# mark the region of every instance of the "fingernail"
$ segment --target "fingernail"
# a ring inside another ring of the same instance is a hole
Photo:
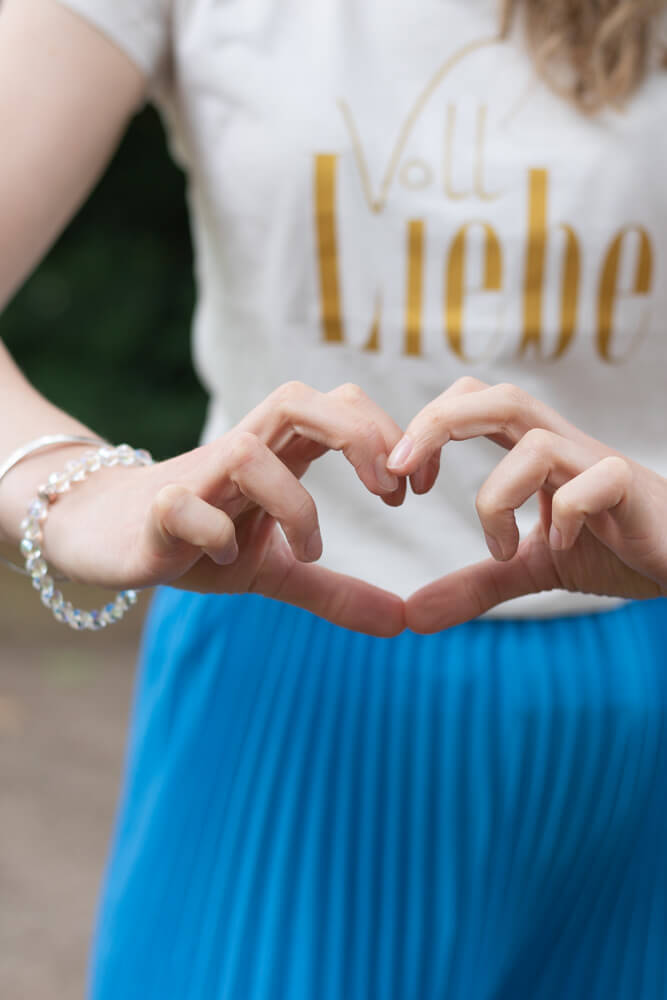
[[[215,555],[214,560],[217,564],[222,566],[234,563],[238,557],[239,553],[238,545],[234,543]]]
[[[412,484],[413,492],[417,494],[423,493],[427,485],[428,467],[426,466],[422,466],[412,475]]]
[[[554,523],[552,523],[549,534],[549,544],[552,549],[557,550],[561,550],[563,547],[563,541],[561,533]]]
[[[386,464],[397,469],[404,465],[411,453],[413,448],[413,442],[406,434],[399,442],[393,450]]]
[[[485,532],[485,537],[489,550],[494,558],[497,560],[503,560],[503,552],[501,546],[495,538]]]
[[[386,490],[390,492],[394,492],[398,488],[399,482],[398,478],[387,471],[387,460],[385,456],[379,455],[375,461],[375,471],[376,477],[380,485]]]
[[[321,533],[318,527],[311,535],[305,547],[305,553],[309,561],[316,561],[321,556],[323,548]]]

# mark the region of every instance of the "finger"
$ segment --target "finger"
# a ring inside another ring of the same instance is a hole
[[[482,390],[487,390],[492,387],[487,383],[480,380],[472,376],[464,376],[458,379],[441,394],[439,398],[441,401],[448,400]],[[490,440],[505,448],[511,448],[514,442],[506,435],[500,434],[487,435]]]
[[[185,547],[192,547],[191,565],[204,553],[220,565],[228,565],[236,560],[238,553],[234,524],[225,512],[211,505],[181,485],[174,484],[163,487],[156,496],[149,517],[147,530],[149,551],[156,557],[172,556]]]
[[[627,499],[633,479],[633,473],[629,463],[617,456],[609,456],[596,463],[560,487],[552,497],[552,520],[548,543],[554,550],[569,549],[574,545],[587,519],[607,511],[611,512]]]
[[[458,396],[468,395],[473,392],[477,392],[491,388],[489,384],[471,376],[463,376],[454,382],[440,397],[441,400],[450,400]],[[513,446],[514,441],[509,438],[507,434],[501,433],[485,435],[487,438],[501,447],[508,449]]]
[[[424,495],[432,489],[439,475],[441,462],[441,451],[439,450],[427,458],[425,462],[414,471],[410,477],[411,486],[413,491],[416,495]],[[441,395],[441,399],[449,399],[472,392],[476,392],[489,387],[487,383],[471,376],[466,376],[457,380]]]
[[[380,461],[380,468],[382,472],[380,479],[382,485],[388,487],[390,483],[396,482],[397,486],[391,490],[383,492],[382,498],[385,504],[391,507],[398,507],[403,505],[408,487],[404,478],[399,479],[387,471],[386,462],[389,454],[402,436],[402,431],[398,424],[373,400],[364,393],[357,385],[346,384],[331,391],[328,395],[338,401],[342,401],[344,405],[357,407],[367,420],[375,423],[383,437],[385,445],[384,457]]]
[[[402,505],[405,499],[407,491],[407,480],[403,478],[398,480],[398,486],[396,490],[392,492],[384,494],[381,499],[385,505],[392,507],[398,507]]]
[[[417,469],[410,477],[411,486],[414,494],[419,495],[423,495],[429,492],[434,485],[439,475],[441,460],[441,452],[439,451],[429,457],[426,462]]]
[[[406,603],[406,628],[419,633],[432,633],[473,619],[505,601],[528,594],[558,588],[560,584],[547,547],[533,544],[531,539],[525,541],[512,561],[499,563],[490,559],[468,566],[426,586],[411,596]]]
[[[351,383],[346,383],[327,393],[328,397],[346,406],[350,406],[362,413],[376,424],[382,435],[387,450],[387,454],[391,451],[402,435],[402,430],[393,418],[358,386]]]
[[[246,498],[265,511],[279,522],[296,558],[308,562],[318,559],[322,552],[322,542],[315,503],[306,489],[273,452],[254,435],[248,432],[239,432],[229,436],[223,443],[222,463],[226,470],[227,477]]]
[[[478,492],[476,499],[476,508],[491,554],[498,560],[513,558],[519,543],[519,535],[514,512],[543,487],[555,490],[591,465],[591,458],[587,450],[577,444],[547,430],[534,429],[527,432],[511,451],[507,453],[490,474]]]
[[[405,629],[404,614],[404,602],[397,596],[358,579],[334,572],[315,565],[306,565],[293,561],[287,566],[274,552],[269,555],[253,589],[267,596],[298,606],[335,624],[351,630],[384,637],[393,637]]]
[[[514,386],[507,384],[500,384],[486,389],[448,396],[444,394],[429,404],[414,419],[388,461],[389,470],[403,476],[412,473],[430,456],[451,440],[459,441],[482,436],[498,440],[511,447],[531,428],[543,428],[590,447],[598,458],[611,453],[610,449],[579,431],[550,407]]]
[[[295,433],[315,441],[329,449],[341,451],[354,467],[360,479],[372,493],[382,496],[394,492],[399,486],[397,477],[389,473],[386,466],[388,453],[401,436],[401,430],[372,403],[359,387],[352,385],[343,386],[333,392],[324,394],[298,382],[291,382],[275,391],[242,421],[238,428],[253,432],[274,451],[279,451]]]

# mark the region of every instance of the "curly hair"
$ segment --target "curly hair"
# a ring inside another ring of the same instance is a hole
[[[501,32],[506,35],[516,18],[522,21],[527,41],[539,73],[554,90],[566,97],[586,112],[593,113],[605,106],[620,106],[636,91],[650,70],[660,66],[667,69],[666,47],[659,30],[664,24],[661,16],[667,9],[667,0],[501,0]]]

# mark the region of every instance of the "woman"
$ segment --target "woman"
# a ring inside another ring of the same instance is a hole
[[[161,584],[145,634],[123,798],[99,918],[90,983],[93,998],[512,998],[667,997],[667,776],[665,639],[667,468],[664,446],[666,77],[657,70],[662,5],[639,2],[496,3],[426,0],[411,4],[179,0],[5,0],[0,26],[2,297],[7,299],[89,191],[132,112],[149,96],[164,115],[174,155],[187,172],[199,285],[193,349],[212,402],[200,449],[145,469],[104,468],[51,508],[44,552],[55,569],[79,580],[121,587]],[[91,433],[32,391],[3,352],[1,455],[46,433]],[[4,538],[16,540],[26,504],[44,478],[80,448],[32,453],[1,484],[0,521]]]

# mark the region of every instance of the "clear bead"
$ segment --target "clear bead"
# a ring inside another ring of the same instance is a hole
[[[69,480],[73,482],[80,482],[86,479],[86,470],[85,465],[80,459],[72,459],[67,462],[65,468],[65,472]]]
[[[42,558],[41,551],[37,548],[27,556],[25,565],[27,570],[31,573],[38,572],[40,576],[46,574],[47,570],[46,562]]]
[[[94,610],[89,613],[90,615],[91,622],[88,628],[92,631],[101,631],[108,623],[102,619],[102,615],[100,611]]]
[[[48,505],[44,500],[38,499],[34,499],[31,503],[28,509],[28,513],[29,517],[37,521],[41,521],[45,520],[48,512]]]
[[[39,552],[39,545],[35,540],[24,537],[20,544],[20,550],[23,556],[27,558],[36,552]]]
[[[41,496],[45,497],[49,500],[53,500],[57,494],[65,492],[69,489],[69,478],[64,474],[53,473],[49,477],[46,484],[40,488],[39,492]]]
[[[81,611],[81,618],[82,628],[86,630],[92,630],[93,624],[93,618],[91,613],[87,611]]]
[[[40,594],[40,598],[43,604],[48,607],[52,607],[52,601],[58,592],[55,589],[54,580],[48,576],[43,578]]]
[[[126,613],[130,606],[129,602],[125,599],[124,593],[119,593],[116,597],[114,602],[114,606],[122,611],[122,615]]]
[[[30,570],[33,582],[33,586],[37,589],[41,589],[42,580],[48,573],[48,567],[46,563],[43,559],[38,559]]]
[[[66,604],[70,602],[65,602],[65,601],[61,592],[56,590],[51,600],[51,609],[54,616],[59,622],[64,622],[65,618]]]
[[[38,489],[38,497],[43,500],[50,501],[51,497],[55,495],[55,487],[48,484],[42,484]]]
[[[96,451],[88,451],[83,457],[83,461],[88,472],[94,472],[100,470],[102,463],[99,453]]]
[[[127,605],[124,600],[117,598],[114,602],[114,621],[121,621],[125,614],[128,609]]]
[[[69,491],[71,486],[71,482],[70,478],[67,474],[63,474],[60,478],[58,483],[56,487],[56,494],[61,495]]]
[[[106,467],[112,467],[118,464],[118,458],[115,449],[107,447],[99,448],[99,453],[102,465]]]
[[[83,612],[78,609],[74,608],[70,602],[67,602],[64,612],[65,621],[75,630],[83,630],[84,627],[82,618]]]
[[[21,523],[21,527],[20,529],[23,537],[33,541],[41,542],[42,538],[42,533],[41,526],[38,522],[31,518],[25,518]]]
[[[134,464],[135,460],[135,454],[134,449],[127,444],[121,444],[116,448],[119,464],[126,466],[130,466]]]
[[[120,621],[124,616],[126,609],[124,603],[119,603],[118,600],[106,605],[104,609],[104,613],[110,623]]]
[[[136,604],[138,600],[138,596],[136,590],[124,590],[117,596],[122,599],[127,609],[128,608]]]
[[[140,450],[135,450],[135,459],[138,464],[143,465],[149,465],[153,464],[153,459],[151,455],[148,451],[143,449],[138,449]]]

